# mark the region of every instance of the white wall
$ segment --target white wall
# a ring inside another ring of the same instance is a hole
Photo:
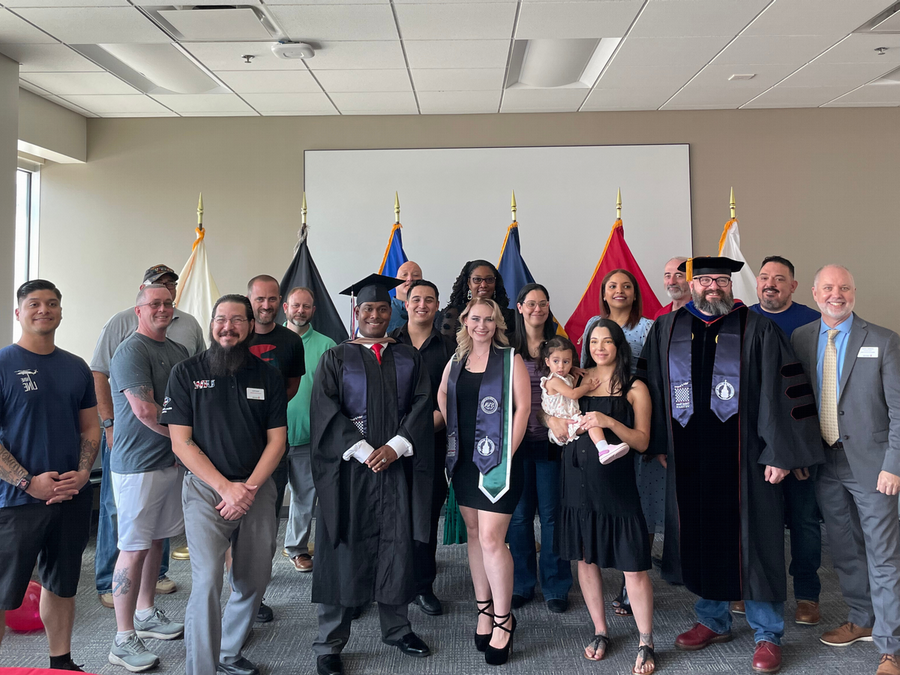
[[[12,331],[14,319],[13,310],[15,306],[14,272],[15,262],[15,222],[18,116],[18,88],[19,64],[0,54],[0,345],[7,345],[12,339]]]
[[[87,135],[86,118],[21,88],[19,94],[18,146],[20,151],[45,159],[65,163],[81,163],[87,160]]]

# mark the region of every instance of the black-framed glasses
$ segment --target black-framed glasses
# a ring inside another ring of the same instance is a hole
[[[714,281],[719,288],[724,288],[730,285],[732,281],[731,277],[727,276],[714,277],[706,276],[693,277],[699,282],[702,287],[710,287]]]
[[[485,283],[489,285],[496,283],[496,277],[492,276],[484,277],[473,276],[469,279],[475,286]]]
[[[150,307],[154,311],[156,311],[163,307],[170,309],[174,308],[174,304],[172,300],[168,301],[155,301],[147,303],[143,303],[136,306],[140,307],[145,306]]]

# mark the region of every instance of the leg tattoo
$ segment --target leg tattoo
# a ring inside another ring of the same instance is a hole
[[[113,577],[113,596],[123,596],[128,594],[132,585],[131,581],[128,577],[128,572],[129,568],[125,567],[125,568],[115,570]]]

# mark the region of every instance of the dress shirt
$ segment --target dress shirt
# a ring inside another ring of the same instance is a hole
[[[849,336],[852,326],[854,315],[852,314],[841,323],[834,327],[838,332],[835,336],[835,344],[837,356],[836,363],[836,401],[840,401],[840,385],[843,365]],[[828,340],[828,331],[833,329],[820,319],[820,330],[817,348],[817,373],[819,397],[818,396],[819,408],[821,405],[821,398],[822,375],[825,351]]]

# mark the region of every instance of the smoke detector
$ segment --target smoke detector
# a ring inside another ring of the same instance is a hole
[[[282,59],[306,59],[313,58],[315,54],[314,48],[310,45],[306,43],[279,42],[272,46],[272,51],[275,56]]]

